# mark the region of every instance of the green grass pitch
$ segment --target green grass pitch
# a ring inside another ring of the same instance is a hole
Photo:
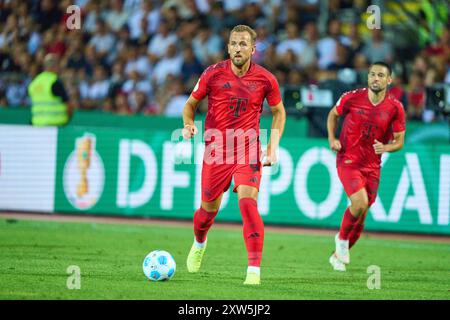
[[[334,272],[328,262],[328,258],[333,248],[333,236],[292,234],[266,230],[261,286],[251,287],[242,285],[246,270],[246,252],[241,232],[236,229],[212,228],[209,234],[209,241],[202,268],[198,274],[189,274],[186,269],[185,262],[193,237],[191,228],[178,226],[63,222],[45,221],[7,220],[2,218],[0,222],[0,299],[178,299],[182,300],[199,299],[351,299],[450,299],[450,244],[420,240],[393,240],[364,236],[351,252],[352,261],[345,273]],[[163,282],[149,282],[142,273],[142,263],[145,255],[155,249],[163,249],[172,253],[177,263],[177,270],[172,280]],[[81,271],[81,289],[68,290],[66,283],[69,276],[66,272],[69,265],[78,265]],[[370,275],[366,269],[372,265],[379,266],[381,273],[381,288],[369,290],[366,284]]]

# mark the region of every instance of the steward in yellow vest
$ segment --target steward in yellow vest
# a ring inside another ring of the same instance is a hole
[[[30,84],[28,88],[28,92],[31,99],[31,121],[34,126],[61,126],[68,123],[70,116],[70,112],[68,104],[69,99],[66,91],[62,83],[58,78],[57,72],[58,60],[54,54],[48,54],[44,59],[44,63],[45,71],[36,76]]]

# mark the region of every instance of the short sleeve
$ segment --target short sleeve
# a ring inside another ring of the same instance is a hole
[[[52,93],[56,96],[61,97],[61,100],[64,102],[68,102],[69,100],[69,98],[64,86],[60,79],[56,80],[52,86]]]
[[[406,126],[405,113],[403,105],[399,102],[396,104],[397,108],[397,111],[392,123],[392,128],[394,133],[397,132],[401,132],[406,130]]]
[[[270,85],[269,91],[268,92],[266,96],[267,101],[270,107],[271,107],[275,106],[279,104],[281,100],[281,95],[278,82],[274,75],[273,77],[269,77]]]
[[[208,94],[209,90],[208,84],[211,73],[211,69],[207,68],[201,75],[192,92],[192,96],[197,100],[201,100],[204,99],[207,94]]]
[[[337,113],[342,116],[348,112],[348,105],[347,103],[351,97],[351,93],[349,92],[342,94],[338,101],[337,101],[335,105]]]

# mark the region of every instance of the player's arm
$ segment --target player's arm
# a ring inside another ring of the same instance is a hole
[[[405,131],[401,131],[403,132],[394,132],[393,134],[394,138],[390,143],[386,144],[384,144],[375,139],[375,143],[373,145],[376,154],[381,154],[385,152],[394,152],[399,150],[403,148],[405,135]]]
[[[280,140],[284,130],[286,119],[286,114],[283,102],[281,100],[277,105],[273,106],[269,106],[272,112],[272,123],[269,143],[267,144],[266,158],[263,162],[263,166],[269,166],[276,162],[276,150],[278,149]]]
[[[335,105],[330,111],[327,118],[327,125],[328,137],[329,145],[332,150],[337,152],[341,150],[342,147],[340,141],[336,138],[335,134],[337,126],[339,116],[340,116],[337,110]]]
[[[186,102],[183,111],[183,138],[188,139],[197,134],[198,130],[194,124],[196,110],[200,101],[200,100],[195,99],[191,94],[187,101]]]

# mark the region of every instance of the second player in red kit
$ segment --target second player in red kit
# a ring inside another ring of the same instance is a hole
[[[208,67],[201,76],[189,98],[183,111],[184,128],[182,133],[186,139],[196,134],[198,130],[194,124],[195,111],[199,102],[208,96],[208,110],[205,122],[205,150],[202,167],[202,199],[200,208],[194,213],[194,242],[187,258],[187,267],[189,272],[198,272],[205,252],[208,232],[218,212],[224,192],[228,190],[233,178],[235,186],[232,191],[237,192],[243,223],[243,234],[248,256],[247,274],[244,284],[260,284],[260,268],[264,237],[264,225],[257,208],[257,200],[261,176],[262,166],[269,166],[276,162],[276,152],[284,126],[286,117],[277,80],[269,71],[251,61],[251,57],[255,50],[256,32],[248,26],[240,25],[231,30],[228,45],[229,59]],[[266,99],[273,115],[272,128],[265,156],[261,155],[259,123],[264,101]]]
[[[337,172],[346,193],[350,199],[351,204],[346,210],[343,217],[339,233],[335,236],[335,251],[330,258],[330,262],[335,270],[345,271],[345,265],[350,262],[349,250],[359,238],[364,228],[364,222],[369,208],[375,201],[379,185],[381,156],[383,152],[393,152],[401,149],[404,143],[405,129],[405,115],[403,105],[397,100],[388,94],[386,90],[392,80],[390,67],[382,62],[376,62],[369,68],[368,87],[344,93],[329,113],[327,122],[328,132],[328,137],[331,149],[337,152]],[[336,139],[335,134],[337,120],[340,116],[345,117],[339,139]]]

